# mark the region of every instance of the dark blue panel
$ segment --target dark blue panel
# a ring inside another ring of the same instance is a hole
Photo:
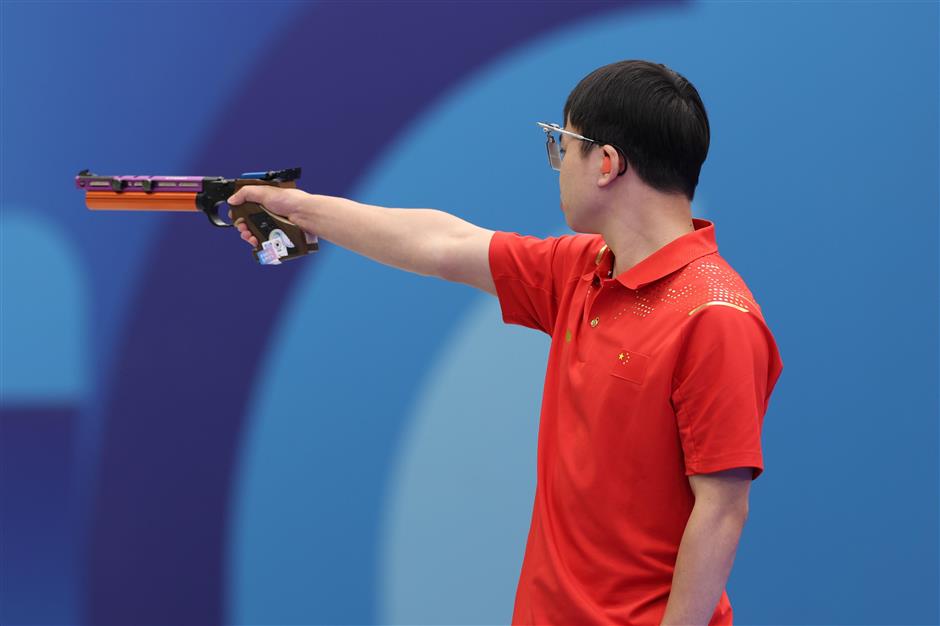
[[[0,624],[61,624],[74,622],[76,614],[76,571],[74,503],[70,495],[70,472],[74,466],[75,411],[72,407],[7,406],[0,408]]]

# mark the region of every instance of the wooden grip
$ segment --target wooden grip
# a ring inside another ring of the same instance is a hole
[[[256,258],[260,263],[264,263],[264,242],[271,241],[270,249],[279,249],[287,254],[276,257],[281,261],[290,260],[301,257],[318,250],[318,245],[316,241],[308,241],[306,234],[301,228],[284,217],[273,214],[257,203],[247,201],[231,207],[233,224],[240,219],[244,221],[251,234],[257,238],[259,245],[254,250]]]
[[[254,256],[259,263],[266,264],[271,255],[264,250],[264,243],[270,240],[272,249],[278,248],[287,254],[275,258],[279,261],[291,260],[305,256],[318,250],[317,237],[308,237],[301,228],[286,218],[269,212],[260,204],[246,201],[238,205],[230,206],[232,223],[243,220],[251,233],[260,243],[254,249]],[[296,181],[260,181],[253,179],[237,179],[236,189],[249,185],[261,184],[286,188],[296,188]]]

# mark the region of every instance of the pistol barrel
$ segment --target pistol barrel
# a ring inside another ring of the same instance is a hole
[[[189,192],[146,193],[130,192],[99,191],[88,190],[85,197],[86,207],[93,210],[132,210],[155,211],[201,211],[196,201],[197,192]]]

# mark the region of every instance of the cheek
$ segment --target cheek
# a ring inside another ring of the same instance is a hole
[[[574,172],[573,164],[569,163],[562,167],[559,178],[560,185],[569,195],[573,192],[577,182],[577,177]]]

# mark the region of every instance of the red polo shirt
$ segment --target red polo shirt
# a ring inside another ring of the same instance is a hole
[[[609,277],[615,260],[600,235],[579,234],[541,239],[497,230],[490,241],[489,260],[504,321],[540,330],[552,337],[542,401],[537,453],[537,483],[531,524],[514,605],[512,624],[660,624],[667,603],[679,545],[695,500],[687,476],[738,467],[754,467],[754,479],[763,471],[760,432],[769,397],[783,366],[774,341],[750,290],[718,252],[712,222],[694,218],[694,231],[675,239],[617,277]],[[732,609],[724,591],[709,624],[732,624]]]

